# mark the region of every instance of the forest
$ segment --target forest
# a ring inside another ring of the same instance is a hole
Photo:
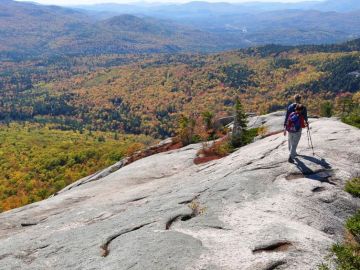
[[[177,121],[181,114],[199,115],[204,111],[213,111],[217,117],[225,116],[231,113],[234,97],[240,97],[247,111],[262,114],[285,108],[295,93],[302,93],[312,114],[319,114],[321,101],[339,102],[344,96],[350,97],[360,89],[360,54],[358,50],[360,40],[341,45],[317,46],[268,46],[209,55],[187,54],[165,54],[141,56],[131,55],[107,55],[58,59],[49,59],[33,62],[19,62],[17,70],[11,62],[4,65],[0,73],[2,94],[0,98],[0,120],[5,122],[16,121],[30,121],[38,123],[54,123],[59,129],[116,131],[134,134],[145,134],[157,138],[163,138],[174,135]]]
[[[116,133],[88,131],[80,132],[58,130],[54,125],[47,125],[22,122],[20,123],[1,124],[0,130],[0,212],[41,200],[46,198],[75,181],[81,178],[92,174],[115,163],[125,157],[153,143],[153,139],[143,135],[136,136]]]
[[[311,115],[331,116],[338,115],[347,123],[360,127],[359,111],[360,95],[360,39],[341,44],[317,46],[286,46],[272,45],[213,54],[135,54],[125,55],[113,54],[93,56],[50,56],[29,60],[6,60],[0,66],[0,157],[1,161],[0,184],[0,212],[46,198],[65,186],[81,178],[110,165],[137,150],[142,149],[156,140],[176,135],[183,119],[193,119],[197,124],[204,115],[210,115],[215,119],[233,114],[235,99],[239,97],[247,113],[263,114],[284,109],[296,93],[302,94]]]

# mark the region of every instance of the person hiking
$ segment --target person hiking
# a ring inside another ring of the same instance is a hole
[[[284,124],[284,136],[288,131],[288,144],[290,155],[288,160],[290,163],[294,163],[294,159],[297,155],[296,150],[301,137],[302,129],[306,127],[309,128],[307,113],[307,110],[305,106],[301,104],[301,96],[296,94],[295,98],[295,102],[288,107]]]

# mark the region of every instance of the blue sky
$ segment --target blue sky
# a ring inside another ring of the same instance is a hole
[[[141,2],[138,0],[17,0],[20,1],[26,1],[37,2],[43,4],[65,5],[69,6],[70,5],[88,4],[101,3],[122,3]],[[230,2],[234,3],[253,2],[285,2],[292,3],[296,2],[311,1],[309,0],[206,0],[204,1],[211,2]],[[189,2],[192,0],[148,0],[146,1],[140,1],[143,2],[165,2],[180,3]],[[322,1],[320,0],[314,0],[317,1]]]

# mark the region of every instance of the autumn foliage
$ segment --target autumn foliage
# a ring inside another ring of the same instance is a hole
[[[95,132],[83,131],[83,133],[71,131],[64,131],[52,129],[50,125],[43,126],[29,123],[17,124],[13,123],[8,125],[0,125],[0,212],[44,199],[77,180],[109,166],[126,156],[130,155],[144,148],[153,142],[151,138],[141,135],[137,136],[120,134],[116,139],[115,133]]]

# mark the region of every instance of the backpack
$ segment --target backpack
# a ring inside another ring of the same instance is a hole
[[[286,129],[289,132],[294,133],[300,131],[301,127],[302,129],[301,119],[301,115],[295,112],[292,112],[289,116],[287,120]]]

